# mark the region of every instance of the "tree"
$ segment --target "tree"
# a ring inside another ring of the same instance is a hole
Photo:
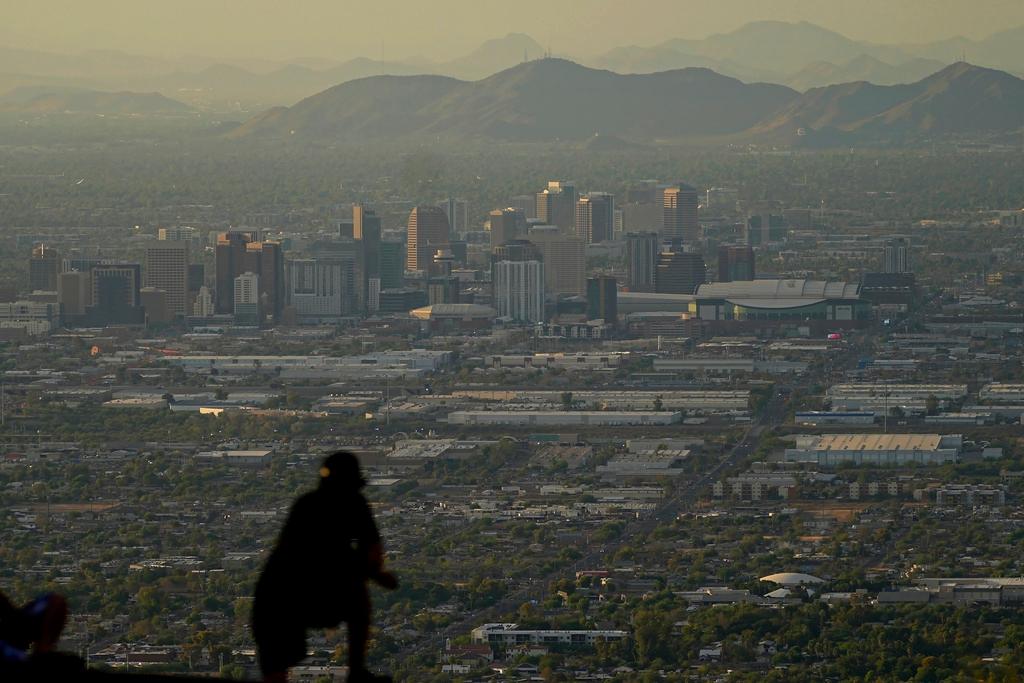
[[[569,411],[573,409],[574,401],[573,396],[573,392],[562,392],[561,397],[562,405],[564,410]]]

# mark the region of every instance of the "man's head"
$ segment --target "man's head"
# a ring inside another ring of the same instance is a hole
[[[328,456],[323,462],[320,469],[321,486],[329,486],[336,489],[353,490],[358,490],[365,486],[366,482],[362,475],[358,459],[352,453],[345,451],[337,451]]]

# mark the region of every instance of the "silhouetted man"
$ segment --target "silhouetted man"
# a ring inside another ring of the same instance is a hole
[[[33,655],[43,655],[49,653],[55,648],[66,621],[67,613],[67,603],[63,596],[53,593],[43,595],[20,607],[14,606],[4,594],[0,592],[0,672],[10,666],[28,663],[30,647]]]
[[[390,590],[398,586],[395,576],[383,569],[384,555],[380,537],[367,502],[359,490],[365,485],[357,459],[350,453],[341,451],[331,455],[322,463],[319,487],[299,498],[294,505],[256,586],[253,619],[253,629],[261,669],[266,682],[286,681],[288,669],[306,657],[306,628],[333,628],[343,621],[348,625],[349,681],[386,681],[391,679],[371,675],[364,666],[370,619],[370,604],[367,583],[370,579]]]

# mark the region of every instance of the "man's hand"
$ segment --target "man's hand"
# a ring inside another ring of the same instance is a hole
[[[383,570],[378,572],[373,576],[373,580],[382,587],[388,590],[395,590],[398,586],[398,581],[396,576],[392,572]]]

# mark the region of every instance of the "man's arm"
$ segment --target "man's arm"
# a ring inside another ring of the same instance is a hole
[[[380,535],[372,515],[368,502],[363,498],[361,527],[359,541],[361,546],[365,549],[367,565],[367,576],[375,582],[387,589],[392,590],[398,586],[397,578],[392,573],[384,569],[385,555]]]

